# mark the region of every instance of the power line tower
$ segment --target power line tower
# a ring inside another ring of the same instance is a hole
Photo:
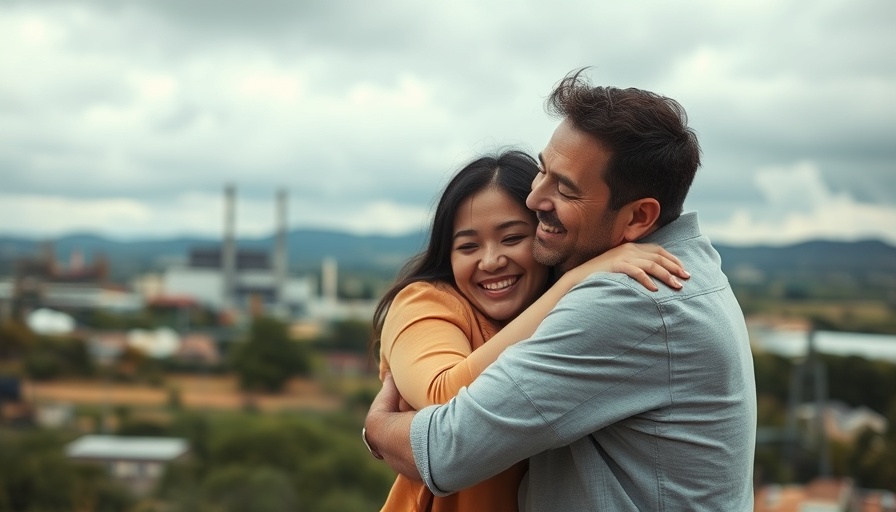
[[[807,350],[805,359],[796,363],[791,376],[787,422],[787,430],[788,438],[792,440],[789,446],[788,458],[792,465],[797,458],[798,441],[801,437],[798,432],[797,409],[803,401],[803,394],[808,387],[814,401],[814,412],[808,445],[816,450],[818,454],[818,476],[823,477],[830,476],[831,472],[830,456],[825,419],[828,396],[828,385],[826,369],[818,354],[816,347],[817,326],[813,323],[810,327],[807,336]]]

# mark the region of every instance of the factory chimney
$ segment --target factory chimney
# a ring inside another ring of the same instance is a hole
[[[288,256],[287,241],[288,219],[287,221],[288,194],[285,188],[280,188],[277,193],[277,224],[276,243],[274,255],[274,270],[276,291],[275,302],[275,307],[281,315],[287,315],[287,308],[284,291],[284,288],[288,272]]]
[[[235,308],[236,252],[235,232],[236,204],[236,190],[233,184],[226,184],[225,189],[224,220],[224,234],[221,253],[222,293],[222,306],[225,311]]]
[[[324,303],[332,307],[337,303],[338,286],[337,263],[335,259],[331,257],[325,257],[322,263],[322,294]]]

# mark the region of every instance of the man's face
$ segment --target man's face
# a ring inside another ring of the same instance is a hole
[[[545,149],[539,155],[541,171],[533,181],[532,190],[526,201],[527,206],[537,214],[539,222],[533,252],[535,257],[540,263],[557,267],[561,272],[565,272],[623,242],[623,222],[618,213],[609,209],[610,191],[603,177],[611,155],[595,138],[575,128],[569,120],[564,120],[556,129]]]

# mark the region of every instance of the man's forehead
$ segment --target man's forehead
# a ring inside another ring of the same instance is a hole
[[[604,181],[604,172],[609,162],[610,154],[606,147],[595,137],[574,127],[570,122],[566,121],[558,126],[545,148],[538,155],[538,159],[544,171],[562,181],[567,181],[580,189],[587,188],[592,180]]]

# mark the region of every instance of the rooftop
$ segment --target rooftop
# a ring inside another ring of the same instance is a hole
[[[90,459],[127,460],[143,460],[166,461],[172,460],[182,455],[188,451],[189,447],[187,440],[180,438],[142,437],[132,437],[105,435],[86,435],[66,445],[66,453],[68,457]]]

